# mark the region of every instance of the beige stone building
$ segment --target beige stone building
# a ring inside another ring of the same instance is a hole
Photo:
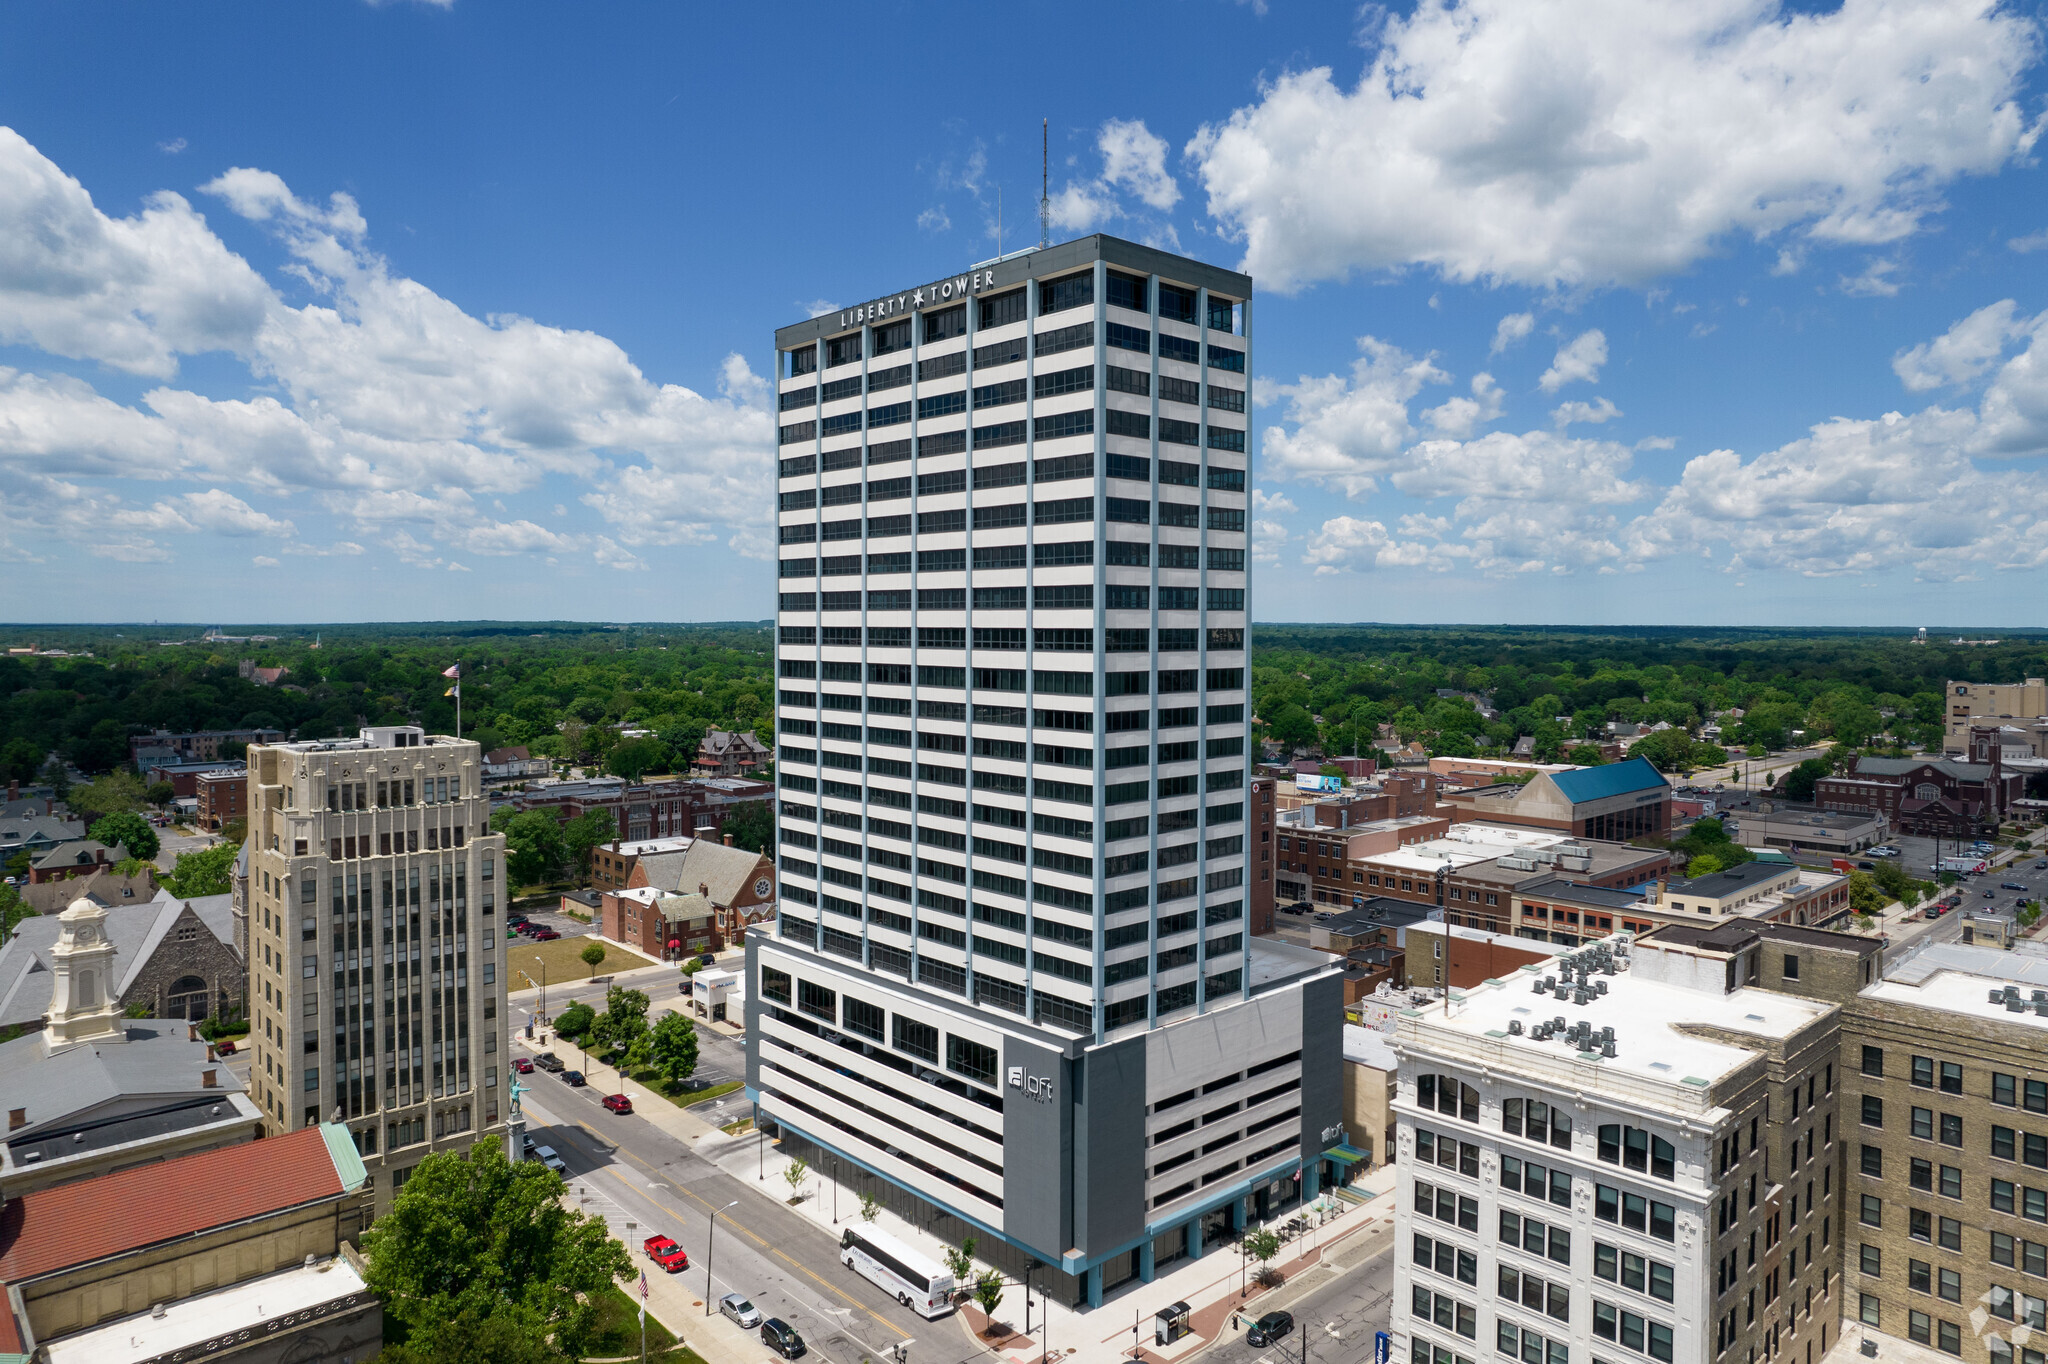
[[[357,739],[283,743],[251,748],[247,886],[253,1094],[273,1135],[331,1122],[344,1125],[370,1174],[379,1214],[424,1155],[466,1148],[483,1132],[502,1133],[506,1107],[506,988],[498,907],[504,839],[490,833],[479,745],[406,726],[365,728]]]
[[[1971,726],[2036,720],[2048,716],[2048,678],[2030,677],[2019,683],[1977,683],[1950,681],[1945,688],[1944,753],[1963,754],[1969,751],[1969,733]]]

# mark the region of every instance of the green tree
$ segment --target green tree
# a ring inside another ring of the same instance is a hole
[[[636,1052],[644,1057],[644,1043],[650,1031],[647,1019],[649,1000],[644,992],[624,988],[614,985],[607,991],[607,1008],[596,1017],[589,1031],[590,1041],[601,1054],[621,1054],[630,1059]]]
[[[1601,749],[1595,745],[1582,743],[1572,747],[1565,756],[1564,761],[1583,766],[1603,765],[1607,759]]]
[[[14,886],[0,883],[0,943],[11,938],[18,923],[23,919],[36,916],[36,911],[21,900],[18,891]]]
[[[42,769],[41,778],[42,783],[51,787],[56,800],[68,802],[72,785],[68,766],[60,757],[52,756],[47,761]]]
[[[515,885],[537,885],[549,880],[566,859],[561,823],[551,814],[540,810],[517,812],[508,804],[493,812],[491,819],[492,831],[505,835],[507,872]]]
[[[672,1086],[679,1085],[693,1074],[698,1064],[698,1039],[692,1020],[680,1013],[671,1011],[654,1024],[650,1037],[649,1058],[662,1079]]]
[[[994,1314],[1005,1297],[1005,1284],[1000,1273],[990,1268],[974,1280],[973,1298],[992,1325]]]
[[[616,838],[616,823],[610,810],[601,808],[584,812],[561,826],[562,843],[567,856],[576,868],[579,881],[588,882],[591,857],[595,848]]]
[[[496,1138],[486,1136],[468,1151],[430,1154],[416,1166],[391,1207],[362,1237],[370,1287],[392,1314],[431,1343],[468,1317],[477,1331],[486,1319],[501,1319],[497,1332],[526,1343],[547,1340],[573,1358],[581,1355],[597,1316],[596,1295],[633,1270],[629,1252],[608,1235],[604,1221],[562,1207],[563,1180],[538,1162],[508,1163]]]
[[[782,1172],[782,1176],[791,1189],[790,1202],[795,1203],[799,1197],[810,1173],[810,1168],[805,1160],[800,1158],[792,1160]]]
[[[176,798],[175,788],[171,783],[159,781],[148,785],[145,789],[144,796],[149,804],[161,810],[173,802]]]
[[[1870,873],[1859,871],[1850,872],[1850,904],[1853,912],[1859,915],[1877,915],[1891,899],[1879,887]]]
[[[95,821],[107,815],[138,812],[144,807],[146,789],[137,775],[124,769],[115,769],[94,780],[71,788],[67,801],[73,813],[89,821]]]
[[[579,957],[590,969],[590,974],[594,978],[595,970],[606,958],[606,948],[600,943],[592,941],[585,945],[579,953]]]
[[[772,847],[775,836],[774,813],[768,801],[747,801],[729,812],[721,831],[732,836],[733,846],[750,851],[761,852]]]
[[[1247,1259],[1258,1266],[1253,1277],[1263,1283],[1269,1263],[1278,1253],[1282,1245],[1277,1234],[1266,1228],[1258,1228],[1246,1232],[1242,1238],[1242,1250]]]
[[[1817,780],[1830,774],[1832,764],[1825,758],[1806,759],[1783,774],[1776,789],[1782,795],[1790,800],[1803,803],[1812,801],[1815,796]]]
[[[552,1027],[558,1035],[574,1040],[583,1037],[589,1032],[597,1017],[596,1011],[587,1003],[577,1001],[565,1008],[556,1017]]]
[[[873,1223],[878,1215],[880,1208],[879,1202],[872,1193],[863,1191],[859,1196],[859,1213],[863,1221],[867,1223]]]
[[[89,828],[89,837],[111,848],[118,846],[125,848],[128,854],[145,862],[153,861],[160,848],[160,841],[155,830],[142,815],[130,812],[104,815]]]
[[[976,1237],[968,1236],[959,1247],[949,1247],[944,1253],[944,1259],[949,1272],[958,1285],[965,1285],[970,1282],[973,1272],[973,1255],[977,1245]]]
[[[179,854],[172,869],[162,883],[176,898],[187,899],[231,893],[234,866],[241,852],[240,844],[223,841],[198,850]]]
[[[638,783],[647,773],[663,769],[669,761],[667,750],[659,740],[651,737],[636,737],[622,740],[612,747],[604,759],[607,772],[623,777],[630,783]]]
[[[473,1309],[462,1309],[450,1320],[431,1322],[399,1343],[387,1343],[373,1364],[470,1364],[485,1359],[495,1364],[571,1364],[570,1357],[559,1352],[546,1337],[547,1324],[523,1308],[510,1306],[493,1315],[480,1318]]]

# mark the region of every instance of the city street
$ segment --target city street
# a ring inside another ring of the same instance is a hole
[[[1362,1245],[1348,1247],[1329,1264],[1303,1272],[1296,1281],[1257,1301],[1255,1311],[1287,1310],[1297,1319],[1296,1332],[1271,1348],[1254,1349],[1245,1342],[1242,1332],[1227,1332],[1200,1357],[1215,1364],[1288,1364],[1306,1359],[1309,1364],[1365,1364],[1373,1358],[1375,1331],[1386,1329],[1390,1318],[1395,1242],[1391,1222],[1384,1222],[1365,1234]]]

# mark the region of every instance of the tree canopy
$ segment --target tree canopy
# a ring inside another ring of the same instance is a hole
[[[449,1333],[531,1343],[552,1339],[555,1350],[579,1358],[597,1314],[591,1297],[632,1271],[627,1249],[610,1237],[603,1221],[562,1207],[562,1179],[537,1162],[508,1162],[494,1137],[484,1137],[468,1151],[428,1155],[415,1168],[390,1210],[363,1235],[369,1285],[390,1312],[437,1351]]]
[[[110,848],[118,846],[125,848],[130,857],[152,863],[160,849],[160,840],[155,829],[144,816],[130,812],[103,815],[89,827],[88,836]]]

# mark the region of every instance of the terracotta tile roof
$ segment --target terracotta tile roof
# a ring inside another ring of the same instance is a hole
[[[311,1127],[283,1135],[198,1153],[29,1193],[10,1200],[0,1212],[0,1282],[16,1282],[344,1193],[343,1181],[321,1128]]]

